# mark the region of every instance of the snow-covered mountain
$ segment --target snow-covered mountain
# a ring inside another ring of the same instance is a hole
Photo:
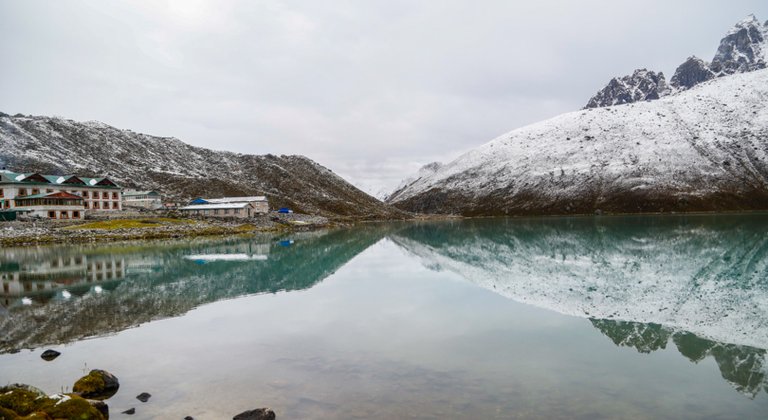
[[[390,196],[387,201],[403,209],[428,213],[475,215],[580,214],[598,211],[619,212],[638,212],[759,209],[768,209],[768,71],[764,69],[710,80],[689,90],[654,101],[572,112],[535,124],[514,130],[439,167],[433,174],[416,179]]]
[[[54,174],[75,173],[94,176],[107,175],[126,187],[156,190],[171,198],[180,199],[202,196],[267,195],[273,207],[287,206],[299,211],[335,216],[351,216],[377,218],[396,217],[403,214],[363,192],[326,168],[303,156],[250,155],[216,151],[190,146],[175,138],[159,137],[123,130],[98,122],[78,122],[61,118],[17,115],[11,116],[0,113],[0,166],[19,172],[42,172]]]
[[[675,73],[667,87],[663,74],[643,69],[636,70],[632,75],[612,79],[607,85],[588,101],[586,108],[595,108],[656,99],[671,94],[688,89],[700,83],[719,77],[762,69],[766,68],[768,61],[768,20],[762,25],[755,15],[749,16],[735,25],[723,38],[710,64],[694,56],[690,57],[676,69]]]

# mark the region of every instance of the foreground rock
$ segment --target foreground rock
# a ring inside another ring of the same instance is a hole
[[[15,384],[0,388],[0,418],[7,419],[25,418],[30,419],[67,419],[100,420],[108,419],[106,404],[101,403],[102,411],[89,401],[75,394],[56,394],[49,397],[39,389],[24,384]]]
[[[107,399],[114,395],[119,390],[119,381],[114,375],[106,371],[97,369],[92,371],[87,375],[81,378],[73,385],[73,392],[85,398],[100,400]]]
[[[270,409],[264,408],[257,409],[246,411],[237,415],[233,417],[233,420],[276,420],[276,414]]]

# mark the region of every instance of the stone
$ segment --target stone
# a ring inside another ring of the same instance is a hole
[[[50,349],[48,349],[42,353],[40,357],[44,360],[47,361],[51,361],[57,358],[61,353],[57,351]]]
[[[267,408],[260,408],[243,412],[233,417],[233,420],[276,420],[276,414],[271,409]]]
[[[130,409],[123,411],[122,414],[132,415],[135,414],[136,411],[135,408],[130,408]]]
[[[187,416],[183,419],[186,420],[193,420],[195,419],[191,416]]]
[[[136,395],[136,399],[137,399],[143,403],[145,403],[151,398],[151,394],[144,392],[143,392],[137,396]]]
[[[108,399],[118,391],[119,387],[119,381],[114,375],[106,371],[97,369],[91,371],[89,374],[81,378],[74,384],[73,389],[74,393],[79,395],[84,398],[100,400]]]

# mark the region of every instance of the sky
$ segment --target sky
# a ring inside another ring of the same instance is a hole
[[[301,154],[315,160],[371,194],[389,192],[421,166],[434,161],[446,162],[512,129],[582,108],[593,94],[613,78],[643,67],[664,72],[668,80],[678,65],[693,54],[710,61],[723,35],[737,22],[753,12],[761,21],[768,20],[768,1],[648,0],[427,1],[419,0],[249,0],[44,1],[38,0],[0,0],[0,111],[10,114],[54,115],[76,120],[97,120],[121,128],[161,136],[173,136],[195,146],[253,154]]]

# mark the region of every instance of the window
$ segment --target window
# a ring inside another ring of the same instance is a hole
[[[112,208],[114,209],[118,209],[119,207],[118,202],[113,202],[112,204]]]
[[[4,189],[0,189],[0,198],[4,197]]]
[[[99,202],[93,202],[93,208],[95,209],[99,209],[100,205],[99,206]]]
[[[31,194],[34,195],[39,194],[39,190],[37,189],[32,189],[32,190]]]
[[[49,193],[53,193],[53,190],[51,189],[46,189],[46,193],[51,194]]]
[[[69,217],[69,213],[66,211],[61,211],[60,214],[60,218],[63,219],[68,219]]]
[[[109,197],[109,193],[107,192],[102,192],[102,198],[104,199],[108,199]]]
[[[88,191],[82,191],[82,197],[87,198],[89,198],[89,195]]]
[[[56,218],[56,214],[55,211],[49,211],[48,213],[48,217],[51,219],[55,219]]]
[[[112,198],[116,200],[118,199],[118,194],[117,192],[113,192],[112,194]]]
[[[80,217],[80,212],[78,211],[73,211],[72,216],[72,218],[77,219],[81,218]]]
[[[27,195],[27,190],[24,188],[20,188],[19,191],[18,195],[21,196]]]
[[[234,209],[234,213],[237,215],[239,215],[241,211],[241,209]]]

